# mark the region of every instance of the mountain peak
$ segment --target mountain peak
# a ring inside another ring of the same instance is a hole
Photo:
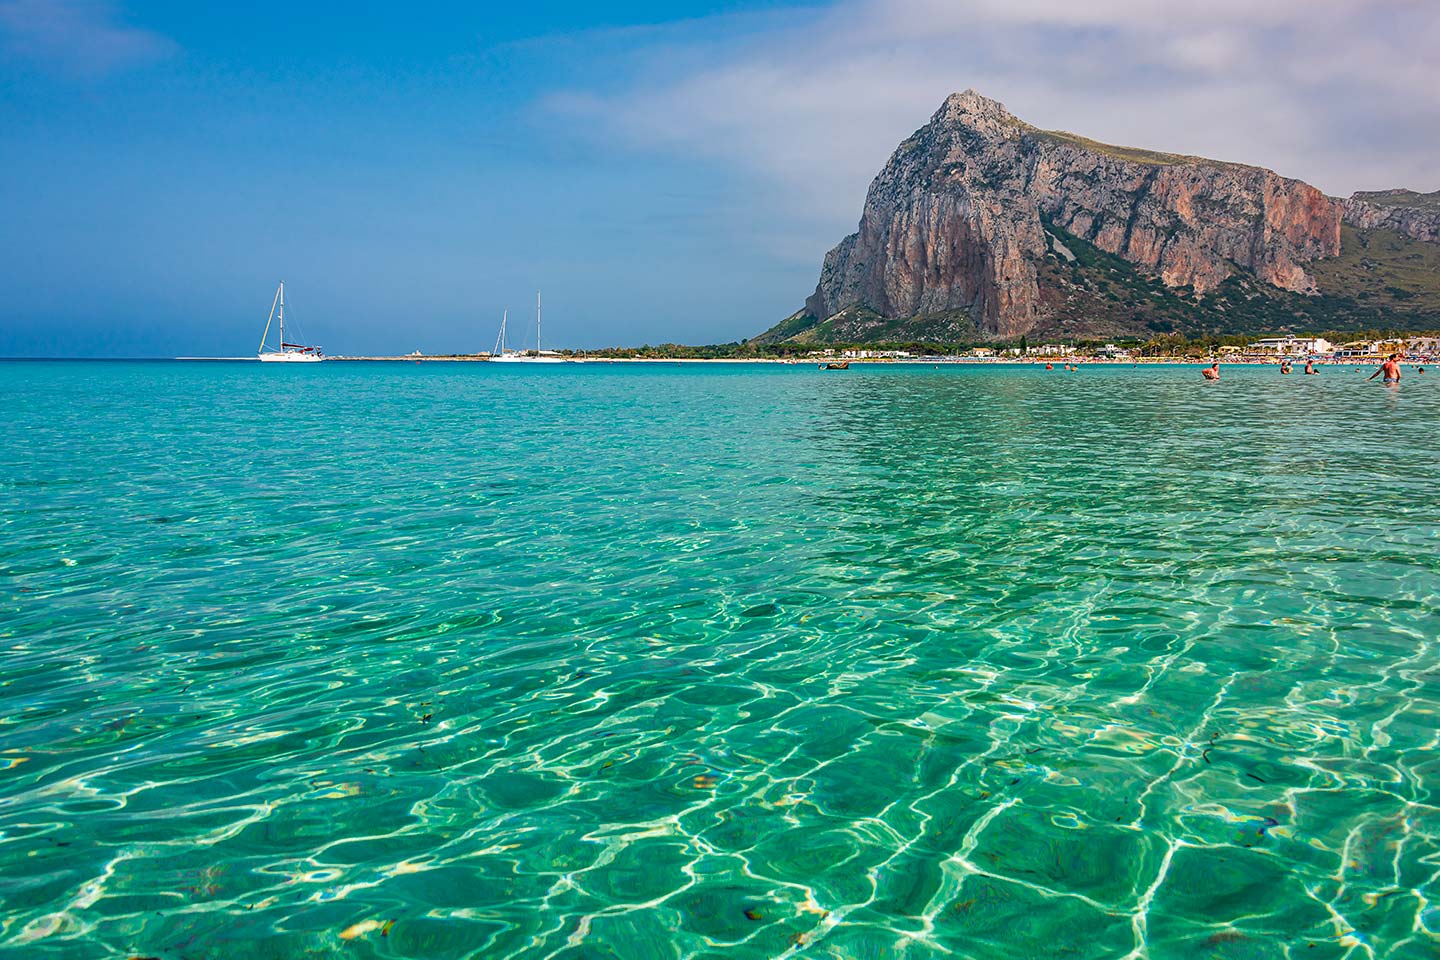
[[[977,121],[991,124],[1014,125],[1020,122],[1000,101],[985,96],[971,88],[964,91],[950,94],[935,115],[934,119],[952,122],[968,122],[973,124]]]

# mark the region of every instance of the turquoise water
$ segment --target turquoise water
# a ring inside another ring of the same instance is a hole
[[[778,366],[496,368],[483,365],[3,363],[0,374],[0,957],[564,957],[1430,957],[1440,948],[1440,657],[1439,374],[1411,375],[1394,391],[1341,367],[1313,377],[1231,367],[1212,385],[1190,368],[858,368],[842,373]]]

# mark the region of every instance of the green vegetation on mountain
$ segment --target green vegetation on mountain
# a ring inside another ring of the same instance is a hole
[[[1053,317],[1036,331],[1052,335],[1122,336],[1143,330],[1192,335],[1239,333],[1432,327],[1440,313],[1440,246],[1415,241],[1390,231],[1342,228],[1341,255],[1311,264],[1320,292],[1314,295],[1292,293],[1261,282],[1238,266],[1230,278],[1203,297],[1185,287],[1171,288],[1123,258],[1106,252],[1046,221],[1045,230],[1073,255],[1073,262],[1053,250],[1040,265],[1041,294]]]
[[[1440,245],[1418,241],[1389,230],[1363,230],[1342,226],[1342,251],[1339,257],[1315,262],[1310,269],[1322,291],[1347,295],[1368,306],[1406,316],[1421,315],[1440,318]]]
[[[1068,131],[1052,130],[1042,130],[1027,125],[1027,129],[1034,135],[1054,142],[1072,145],[1090,152],[1123,160],[1150,165],[1170,165],[1182,163],[1205,162],[1202,158],[1126,146],[1115,145],[1101,142]]]
[[[866,307],[856,305],[822,321],[804,311],[798,312],[750,341],[756,344],[833,345],[839,343],[890,343],[913,342],[938,343],[971,343],[981,339],[974,320],[967,311],[957,310],[906,318],[886,318]]]

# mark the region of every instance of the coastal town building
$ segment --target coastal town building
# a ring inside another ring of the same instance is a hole
[[[914,355],[910,351],[896,350],[849,349],[838,351],[834,349],[826,349],[808,352],[804,356],[809,359],[882,360],[901,360],[910,358]]]
[[[1275,337],[1256,340],[1249,345],[1245,352],[1262,355],[1289,356],[1307,356],[1317,354],[1328,354],[1335,350],[1335,345],[1326,339],[1318,337]]]
[[[1375,341],[1354,341],[1339,345],[1332,353],[1333,358],[1337,360],[1347,360],[1368,359],[1376,355]]]
[[[1416,338],[1408,343],[1403,340],[1363,340],[1348,342],[1334,349],[1333,357],[1337,360],[1370,360],[1398,352],[1402,353],[1415,350],[1410,344],[1423,342],[1424,338]]]

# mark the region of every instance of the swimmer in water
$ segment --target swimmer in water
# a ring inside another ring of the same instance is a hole
[[[1280,373],[1283,375],[1288,375],[1291,371],[1291,364],[1287,361],[1282,361],[1280,369]]]
[[[1307,359],[1303,372],[1305,375],[1313,375],[1318,374],[1318,371],[1314,369],[1314,364],[1313,360]]]
[[[1219,362],[1215,361],[1210,367],[1202,369],[1202,376],[1209,381],[1217,381],[1220,379],[1219,366]]]
[[[1398,385],[1401,378],[1401,373],[1399,361],[1399,353],[1390,355],[1378,369],[1368,378],[1367,382],[1383,374],[1383,383],[1390,385]]]

